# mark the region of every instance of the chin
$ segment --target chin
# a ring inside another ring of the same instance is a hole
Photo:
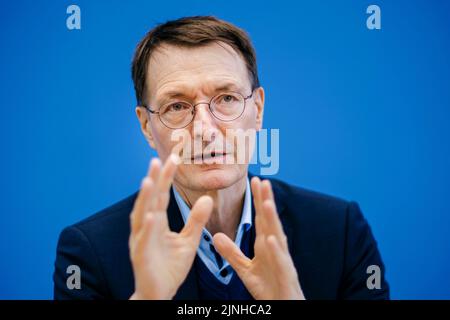
[[[191,166],[187,166],[185,175],[187,184],[193,189],[202,190],[214,190],[223,189],[231,186],[241,179],[245,173],[237,165],[195,165]]]

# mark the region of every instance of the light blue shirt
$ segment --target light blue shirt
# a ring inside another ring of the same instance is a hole
[[[220,281],[225,284],[229,284],[234,271],[226,260],[220,257],[220,256],[216,251],[213,244],[212,236],[208,230],[204,227],[202,234],[199,247],[197,253],[200,258],[214,276]],[[239,248],[244,233],[250,229],[252,225],[252,215],[251,194],[249,180],[247,179],[246,189],[244,198],[244,202],[240,221],[235,239],[235,243]],[[180,210],[184,222],[185,224],[190,213],[190,209],[178,192],[172,186],[176,201]]]

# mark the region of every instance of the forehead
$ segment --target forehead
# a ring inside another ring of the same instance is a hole
[[[155,102],[164,97],[165,93],[178,91],[182,94],[196,94],[200,91],[206,94],[212,93],[217,88],[226,85],[234,86],[236,90],[243,90],[248,91],[250,88],[250,81],[246,65],[243,57],[230,46],[224,43],[215,42],[196,47],[183,47],[165,44],[157,48],[152,54],[149,61],[148,66],[146,84],[147,82],[147,95],[150,101]]]

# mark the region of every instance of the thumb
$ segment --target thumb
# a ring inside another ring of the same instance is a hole
[[[251,262],[251,260],[247,257],[244,254],[236,244],[227,236],[223,233],[216,233],[213,238],[213,241],[215,248],[222,257],[227,260],[232,267],[238,274],[242,278],[243,273],[247,269]]]
[[[195,203],[191,210],[190,214],[185,226],[181,232],[181,235],[194,241],[197,247],[201,239],[200,238],[203,229],[208,221],[213,208],[213,201],[211,197],[207,196],[201,196]]]

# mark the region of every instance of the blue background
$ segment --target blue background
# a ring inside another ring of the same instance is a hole
[[[300,2],[264,1],[76,1],[1,1],[0,20],[1,47],[0,100],[1,177],[0,182],[0,298],[48,299],[52,297],[52,275],[57,237],[61,229],[136,191],[152,153],[141,135],[134,111],[135,100],[130,74],[130,63],[135,45],[154,24],[187,15],[212,14],[236,24],[249,32],[258,53],[260,77],[266,92],[265,128],[280,128],[280,170],[277,177],[298,185],[359,202],[373,229],[386,265],[393,298],[450,299],[450,184],[450,128],[448,124],[450,113],[450,1],[304,1]],[[372,3],[381,7],[382,29],[371,31],[366,28],[366,9]],[[69,31],[66,27],[66,9],[72,3],[81,7],[81,30]]]

